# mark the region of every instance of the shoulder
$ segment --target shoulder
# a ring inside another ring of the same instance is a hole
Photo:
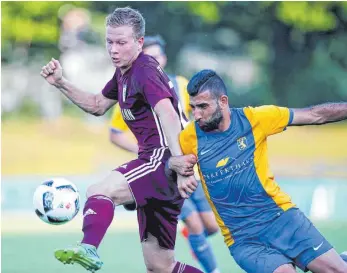
[[[277,107],[276,106],[270,105],[262,105],[260,106],[251,106],[243,107],[242,109],[245,115],[249,118],[253,118],[255,117],[259,114],[270,112],[273,107]]]
[[[254,116],[255,112],[256,112],[255,107],[250,106],[246,106],[246,107],[241,108],[243,113],[249,118],[252,118]]]
[[[102,96],[108,99],[117,100],[118,98],[118,90],[117,77],[119,72],[118,69],[116,69],[112,77],[106,84],[102,90],[101,92]]]
[[[278,113],[280,113],[279,114],[288,112],[288,114],[290,110],[289,108],[275,105],[260,105],[262,106],[253,107],[249,106],[244,108],[244,111],[246,115],[254,115],[252,116],[259,115],[272,115]]]
[[[262,116],[262,113],[266,113],[268,111],[267,106],[263,105],[261,106],[247,106],[242,108],[242,111],[243,113],[251,124],[257,124],[259,121],[259,117]]]
[[[193,153],[193,154],[197,155],[197,137],[195,125],[195,122],[192,121],[185,127],[183,131],[180,132],[179,138],[181,147],[184,154],[189,154]]]
[[[180,141],[188,144],[194,146],[194,142],[195,144],[197,141],[196,123],[194,121],[190,121],[180,133]]]
[[[194,121],[190,121],[186,126],[181,132],[182,135],[196,135],[196,125]]]
[[[132,80],[138,83],[142,83],[148,79],[151,78],[156,77],[160,74],[161,70],[161,69],[158,63],[153,57],[146,55],[143,54],[138,57],[139,58],[135,61],[132,74]],[[162,73],[164,73],[163,70]]]
[[[138,72],[142,72],[145,70],[157,70],[159,63],[151,56],[141,53],[134,63],[134,71]]]

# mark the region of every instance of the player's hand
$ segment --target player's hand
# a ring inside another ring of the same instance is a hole
[[[186,199],[190,197],[190,195],[194,192],[198,185],[198,183],[195,178],[194,175],[190,176],[182,176],[178,174],[177,177],[177,184],[179,192],[182,197]]]
[[[189,176],[194,175],[194,166],[197,162],[197,157],[191,154],[190,155],[178,156],[174,156],[169,159],[168,165],[170,169],[183,176]]]
[[[63,77],[63,71],[62,66],[61,66],[59,61],[52,58],[52,60],[46,65],[42,67],[40,74],[42,77],[46,79],[46,81],[52,85],[57,86],[62,79]]]

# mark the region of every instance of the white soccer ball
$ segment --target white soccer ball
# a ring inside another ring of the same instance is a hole
[[[42,183],[36,189],[33,197],[33,201],[35,212],[40,219],[45,222],[51,224],[56,225],[60,225],[68,222],[72,220],[77,214],[79,210],[80,206],[80,198],[78,190],[76,186],[72,183],[66,179],[62,178],[55,178]]]

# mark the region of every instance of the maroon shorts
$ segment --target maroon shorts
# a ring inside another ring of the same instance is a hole
[[[165,164],[158,160],[152,158],[132,160],[114,170],[121,172],[126,178],[136,203],[139,228],[141,242],[147,239],[148,232],[157,238],[160,246],[167,249],[174,249],[175,244],[178,219],[184,200],[179,194],[176,182],[169,181],[165,173]]]

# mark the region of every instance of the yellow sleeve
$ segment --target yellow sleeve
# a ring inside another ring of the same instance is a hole
[[[193,155],[197,156],[197,137],[195,128],[195,124],[194,122],[190,122],[180,134],[179,136],[179,140],[182,151],[184,155],[191,154],[195,154]]]
[[[177,76],[176,78],[180,94],[181,102],[182,107],[185,114],[187,118],[189,118],[191,113],[191,108],[189,104],[190,103],[189,96],[187,89],[188,81],[187,79],[181,76]]]
[[[258,122],[260,127],[266,136],[272,135],[283,131],[292,121],[293,115],[292,111],[288,108],[284,107],[280,107],[272,105],[264,105],[266,106],[254,107],[248,107],[244,108],[244,111],[247,116],[252,116]]]
[[[113,111],[110,123],[110,129],[112,130],[121,132],[128,131],[129,129],[124,120],[121,113],[121,110],[118,103],[114,108]]]

